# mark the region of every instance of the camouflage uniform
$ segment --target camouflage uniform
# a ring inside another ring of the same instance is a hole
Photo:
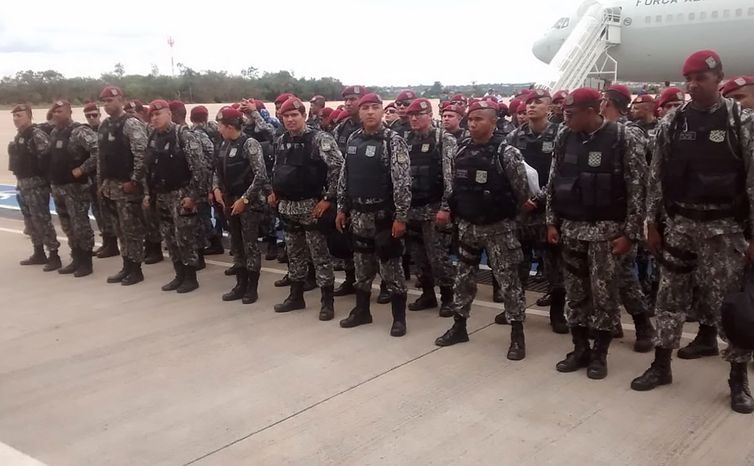
[[[160,245],[162,241],[162,236],[160,230],[160,224],[159,222],[160,216],[155,198],[150,198],[148,207],[141,210],[144,221],[145,233],[145,242],[153,246],[155,254],[160,249]],[[148,139],[155,130],[145,122],[138,120],[143,126],[147,135]],[[146,255],[149,255],[148,250]]]
[[[196,201],[197,207],[198,246],[200,250],[209,245],[209,239],[213,236],[214,232],[211,220],[211,208],[208,197],[211,187],[211,175],[214,168],[214,155],[215,149],[214,144],[205,130],[198,128],[188,129],[196,139],[200,146],[202,151],[201,163],[202,169],[202,177],[200,185],[197,191]]]
[[[208,199],[206,203],[200,201],[198,206],[198,214],[201,227],[207,235],[207,240],[211,242],[217,238],[222,238],[223,227],[226,223],[224,213],[221,208]],[[222,142],[222,138],[219,131],[217,122],[211,120],[204,123],[194,123],[190,129],[196,133],[203,132],[212,144],[212,154],[207,161],[208,171],[207,175],[208,181],[208,189],[211,190],[212,184],[212,176],[214,169],[216,158],[216,154]],[[212,222],[213,212],[215,221],[214,226]],[[205,157],[207,155],[206,150],[209,147],[205,147]],[[202,142],[203,148],[207,142]]]
[[[320,115],[310,115],[306,122],[306,125],[312,129],[319,130],[321,130],[321,127],[322,119]]]
[[[316,282],[319,287],[332,287],[334,283],[333,267],[328,250],[326,237],[317,227],[317,220],[312,217],[312,211],[320,199],[292,200],[280,199],[278,205],[278,213],[284,220],[287,226],[285,238],[289,259],[289,275],[292,282],[302,282],[306,278],[308,262],[312,260],[316,273]],[[316,131],[313,141],[313,145],[316,149],[311,153],[315,158],[324,162],[327,167],[327,183],[324,198],[334,203],[336,199],[338,182],[343,164],[343,157],[333,137],[328,133],[306,127],[301,136]],[[276,140],[276,151],[282,147],[284,135]],[[274,172],[278,169],[279,160],[276,153]]]
[[[90,252],[94,244],[94,235],[88,215],[90,206],[92,202],[89,176],[96,173],[96,165],[98,153],[97,134],[89,127],[85,125],[79,125],[71,129],[72,121],[70,127],[53,129],[51,136],[53,143],[53,151],[57,149],[67,149],[69,154],[78,153],[86,155],[78,167],[85,173],[80,180],[75,180],[70,173],[70,167],[66,167],[65,179],[57,179],[62,183],[56,182],[57,175],[51,174],[52,192],[61,226],[68,238],[69,246],[73,249]],[[64,133],[70,129],[67,141]]]
[[[687,310],[691,307],[694,281],[697,287],[696,300],[705,306],[710,315],[705,320],[713,320],[720,332],[720,311],[723,299],[727,294],[740,290],[743,284],[745,257],[748,245],[744,235],[743,219],[736,219],[733,213],[726,217],[714,219],[692,219],[694,215],[679,211],[667,217],[663,238],[663,250],[660,257],[660,282],[656,305],[657,329],[656,347],[665,349],[678,348]],[[647,199],[647,221],[655,223],[661,210],[666,208],[667,194],[663,192],[663,178],[667,169],[666,164],[671,160],[669,148],[674,137],[672,123],[678,112],[689,109],[689,103],[663,117],[658,126],[649,179]],[[749,111],[741,111],[739,104],[729,99],[723,99],[708,112],[713,113],[725,105],[729,128],[740,126],[739,142],[743,159],[743,169],[745,173],[745,201],[754,206],[754,115]],[[732,363],[748,362],[753,352],[730,346],[723,353],[726,360]],[[709,204],[677,204],[676,209],[691,211],[731,210],[729,205]],[[749,209],[748,221],[754,224],[754,209]],[[735,120],[734,113],[740,113],[740,125]],[[728,135],[722,134],[721,142],[729,139]]]
[[[35,126],[30,126],[17,134],[13,141],[9,145],[9,168],[17,176],[17,187],[24,207],[28,215],[24,215],[25,227],[31,237],[32,242],[35,247],[46,246],[49,251],[57,251],[60,245],[57,239],[50,212],[49,203],[51,192],[49,182],[44,173],[46,169],[50,146],[50,139],[47,133]],[[14,161],[16,157],[20,158],[27,157],[33,157],[32,164],[39,168],[38,172],[33,174],[24,174],[19,170],[23,160]],[[14,156],[15,152],[20,155]]]
[[[143,194],[146,187],[144,159],[144,155],[147,144],[147,136],[144,125],[141,121],[136,118],[123,114],[117,117],[108,117],[102,123],[98,131],[99,144],[97,168],[97,178],[107,210],[115,221],[115,230],[119,240],[121,254],[124,258],[140,264],[144,258],[144,240],[145,236],[144,213],[142,207]],[[102,149],[102,142],[113,139],[117,136],[111,132],[111,128],[124,118],[122,129],[123,135],[129,144],[130,150],[133,155],[133,166],[130,179],[136,183],[136,191],[127,194],[122,187],[123,182],[117,179],[106,177],[103,171],[105,155]]]
[[[348,140],[352,134],[361,128],[361,124],[357,117],[352,116],[336,125],[332,132],[341,153],[344,158],[346,156],[347,144]],[[345,259],[337,259],[342,260],[343,268],[347,275],[348,276],[355,277],[355,266],[353,258],[349,258]]]

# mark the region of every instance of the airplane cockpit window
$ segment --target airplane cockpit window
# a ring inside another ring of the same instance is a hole
[[[555,24],[553,25],[552,29],[564,29],[568,27],[570,21],[568,17],[564,17],[557,20]]]

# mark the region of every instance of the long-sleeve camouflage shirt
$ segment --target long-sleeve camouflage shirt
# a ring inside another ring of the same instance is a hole
[[[273,125],[267,122],[262,116],[258,110],[254,109],[244,115],[251,125],[253,125],[253,132],[257,140],[270,141],[274,140],[276,131]]]
[[[449,210],[449,199],[452,192],[453,175],[452,169],[457,150],[457,142],[455,137],[450,133],[446,131],[438,129],[430,129],[429,131],[439,132],[439,145],[442,155],[441,161],[442,165],[443,183],[443,193],[441,201],[423,206],[410,208],[408,218],[412,221],[421,221],[434,220],[438,210]],[[414,132],[412,131],[409,136]]]
[[[51,142],[50,135],[37,126],[32,126],[29,133],[31,140],[31,149],[39,164],[43,166],[51,146]],[[17,180],[17,187],[20,189],[25,189],[47,185],[50,182],[44,177],[39,177],[36,176]],[[25,137],[23,136],[18,139],[18,144],[26,144]],[[18,132],[23,134],[28,128]],[[16,142],[11,141],[9,147]]]
[[[263,208],[266,203],[266,198],[272,192],[268,177],[261,146],[259,142],[253,138],[249,137],[244,144],[242,151],[242,155],[248,159],[254,178],[243,195],[249,202],[249,207],[259,210]],[[216,169],[213,175],[213,189],[219,189],[225,194],[226,190]],[[230,141],[224,140],[218,152],[225,155],[226,157],[231,145]]]
[[[411,199],[411,189],[410,160],[405,140],[392,130],[382,127],[377,131],[382,137],[386,145],[386,150],[382,151],[383,161],[390,171],[393,191],[392,195],[395,209],[395,220],[402,222],[407,222]],[[349,214],[351,207],[351,199],[349,195],[346,170],[347,164],[347,155],[341,171],[338,186],[338,210]],[[370,204],[383,200],[371,199],[358,199],[359,203]],[[349,141],[357,135],[364,133],[364,129],[360,129],[351,134]]]
[[[189,197],[196,202],[201,198],[206,197],[204,190],[206,186],[206,181],[207,173],[201,146],[195,135],[184,125],[177,125],[174,123],[170,123],[169,127],[162,131],[154,131],[149,141],[149,146],[148,150],[156,145],[160,137],[172,131],[176,132],[176,138],[182,149],[189,167],[190,175],[190,179],[188,185],[179,189],[179,198]],[[146,166],[147,172],[147,177],[149,177],[149,172],[153,169],[154,165]],[[148,183],[146,194],[150,194]]]
[[[563,235],[584,241],[602,241],[614,239],[624,235],[632,241],[638,241],[643,237],[644,197],[647,168],[645,157],[646,149],[646,140],[637,139],[637,131],[625,131],[623,166],[623,175],[626,187],[627,199],[627,210],[625,222],[609,221],[578,221],[562,219],[554,212],[552,205],[553,201],[554,179],[560,175],[560,159],[559,154],[555,153],[546,190],[547,207],[546,212],[546,224],[558,227]],[[558,147],[564,147],[564,137],[571,132],[567,127],[562,127],[555,141],[556,152]],[[604,120],[601,127],[591,134],[573,134],[572,137],[579,137],[585,141],[590,139],[605,128],[608,121]]]
[[[98,138],[102,139],[115,137],[111,132],[111,128],[118,120],[125,119],[122,130],[133,155],[133,168],[131,180],[141,187],[141,194],[147,190],[146,183],[144,160],[148,137],[145,124],[140,120],[124,113],[117,117],[108,117],[100,124]],[[103,196],[114,200],[132,196],[123,192],[121,181],[113,179],[105,179],[102,174],[103,160],[102,148],[98,148],[97,169],[97,184],[102,187]]]
[[[333,202],[337,199],[337,190],[340,175],[344,161],[343,156],[339,149],[333,136],[326,132],[313,129],[307,126],[298,136],[312,132],[316,132],[313,142],[317,150],[313,151],[312,155],[317,159],[322,160],[327,166],[327,184],[324,196]],[[295,216],[304,214],[312,211],[314,207],[320,199],[307,199],[296,201],[284,200],[280,199],[278,206],[278,210],[280,214],[290,216]],[[279,149],[283,135],[276,142],[275,147]],[[273,168],[273,174],[277,166],[277,154],[275,154],[275,164]]]
[[[214,170],[215,152],[214,144],[205,130],[197,127],[190,127],[186,124],[182,124],[181,127],[186,129],[194,135],[200,145],[202,152],[202,162],[203,168],[202,181],[200,190],[205,196],[211,189],[212,174]]]
[[[664,220],[676,228],[702,238],[707,238],[722,234],[743,232],[743,227],[740,222],[731,218],[727,218],[702,222],[692,220],[676,214],[672,219],[666,219],[664,212],[664,197],[662,183],[662,172],[664,165],[671,155],[669,151],[671,141],[674,136],[671,132],[671,125],[677,112],[686,110],[690,103],[686,104],[670,112],[658,123],[652,148],[652,157],[647,186],[646,213],[647,223],[659,223]],[[731,99],[722,98],[719,103],[706,111],[711,113],[719,109],[721,105],[727,106],[728,123],[732,129],[737,127],[734,117],[734,111],[739,112],[740,116],[740,132],[739,136],[744,166],[746,173],[745,180],[747,200],[750,206],[754,206],[754,147],[754,112],[749,109],[741,109],[740,104]],[[704,210],[729,206],[711,205],[694,205],[693,209]],[[749,208],[749,221],[754,226],[754,208]]]
[[[85,159],[79,167],[86,175],[96,175],[98,154],[98,144],[97,133],[90,127],[86,125],[79,125],[71,131],[68,144],[72,148],[80,148],[90,155]],[[74,124],[72,121],[70,124],[64,128],[58,129],[57,127],[52,130],[51,137],[54,140],[58,132],[64,131]]]

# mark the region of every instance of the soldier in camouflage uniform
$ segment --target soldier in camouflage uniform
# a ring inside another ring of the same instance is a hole
[[[406,318],[405,314],[407,293],[401,262],[403,243],[411,200],[410,159],[405,141],[394,132],[385,128],[382,122],[383,113],[382,100],[377,94],[369,93],[360,98],[358,105],[362,128],[351,135],[347,141],[345,160],[338,184],[338,211],[336,219],[336,228],[344,232],[349,215],[354,244],[354,259],[356,271],[356,306],[350,313],[349,317],[340,322],[341,327],[348,328],[371,323],[370,302],[371,286],[378,269],[391,295],[393,322],[390,335],[398,337],[406,334]]]
[[[618,276],[619,295],[622,303],[627,312],[632,316],[636,331],[636,339],[634,345],[634,351],[642,353],[652,351],[653,346],[652,341],[655,332],[649,317],[649,313],[646,300],[638,276],[635,272],[637,255],[640,244],[635,244],[628,253],[621,258]],[[632,134],[632,140],[636,141],[637,146],[633,154],[642,158],[646,164],[649,152],[647,135],[638,125],[628,120],[627,115],[631,98],[631,92],[625,85],[615,84],[604,91],[601,106],[601,114],[608,121],[624,124],[626,132]],[[622,337],[622,328],[619,322],[618,335]],[[644,189],[641,195],[643,199],[645,195]]]
[[[452,191],[450,199],[450,212],[440,210],[437,217],[438,223],[449,223],[451,213],[457,223],[459,242],[459,259],[454,289],[455,295],[453,305],[454,325],[434,342],[439,346],[447,346],[469,341],[466,324],[477,289],[476,278],[482,250],[486,249],[494,278],[508,286],[503,290],[505,307],[511,326],[511,335],[507,358],[511,360],[525,359],[525,340],[523,326],[525,304],[522,286],[518,274],[518,267],[523,258],[520,243],[517,237],[518,224],[517,217],[525,201],[531,197],[525,168],[520,152],[506,143],[501,135],[496,134],[497,104],[493,101],[476,101],[469,106],[468,123],[471,138],[461,143],[454,161]]]
[[[462,141],[471,136],[467,129],[461,128],[461,122],[465,115],[465,109],[457,104],[451,103],[442,108],[442,125],[444,130],[454,136],[458,144]]]
[[[649,369],[630,384],[634,390],[648,390],[672,382],[670,363],[673,348],[678,348],[686,312],[691,305],[693,273],[698,273],[698,295],[710,305],[720,332],[720,310],[725,295],[741,290],[746,260],[754,261],[754,243],[744,238],[744,223],[754,221],[754,189],[754,115],[735,101],[721,97],[718,90],[723,74],[720,56],[712,50],[702,50],[688,57],[682,69],[692,100],[665,116],[659,124],[653,155],[647,199],[648,247],[657,256],[661,271],[656,310],[658,328],[654,361]],[[754,411],[754,403],[748,386],[747,365],[753,353],[730,344],[723,356],[731,365],[729,382],[732,410],[748,414]],[[667,223],[661,232],[655,222],[660,208],[667,214]]]
[[[275,164],[273,170],[272,187],[273,191],[268,200],[270,205],[276,208],[286,224],[286,242],[289,258],[290,293],[283,303],[275,305],[275,312],[288,312],[306,307],[303,293],[309,257],[313,261],[317,284],[321,291],[321,307],[319,319],[325,322],[334,318],[333,290],[334,284],[333,266],[328,250],[326,237],[321,230],[334,227],[334,217],[327,215],[328,210],[334,212],[333,202],[336,198],[338,181],[343,163],[343,158],[333,137],[327,133],[313,129],[305,123],[305,107],[301,101],[294,97],[285,102],[278,111],[287,131],[275,142]],[[323,227],[320,222],[328,222]]]
[[[150,198],[148,203],[143,203],[142,213],[145,232],[144,251],[144,264],[150,265],[160,262],[164,259],[162,252],[162,237],[160,229],[160,216],[155,198]],[[135,100],[126,104],[125,110],[128,115],[132,115],[142,123],[148,138],[154,130],[149,124],[149,115],[144,112],[149,107],[143,105],[140,101]]]
[[[411,161],[412,199],[408,217],[408,243],[411,249],[411,254],[418,269],[423,292],[419,298],[408,306],[409,310],[415,311],[437,307],[437,301],[434,290],[435,282],[439,285],[441,294],[441,307],[438,315],[444,317],[452,317],[452,311],[454,270],[450,261],[449,254],[452,232],[450,225],[438,225],[435,218],[439,210],[449,211],[448,200],[452,187],[452,166],[457,148],[456,140],[451,133],[432,127],[432,110],[430,102],[426,99],[415,99],[406,110],[412,128],[406,141]]]
[[[258,298],[258,283],[261,266],[261,260],[258,242],[259,225],[266,197],[271,193],[261,146],[255,139],[243,134],[243,113],[231,107],[223,107],[218,114],[219,128],[224,140],[219,149],[213,181],[213,194],[216,202],[227,208],[233,259],[236,270],[236,284],[232,290],[222,296],[223,301],[232,301],[241,299],[244,304],[254,303]]]
[[[551,105],[549,111],[549,121],[554,123],[561,124],[564,122],[563,111],[563,104],[568,94],[568,90],[557,90],[552,96],[552,100]]]
[[[321,125],[323,118],[322,112],[325,106],[326,101],[324,96],[319,95],[315,95],[310,101],[309,115],[306,121],[307,126],[311,127],[313,129],[321,130]]]
[[[128,115],[124,111],[124,94],[120,88],[113,86],[106,86],[100,94],[100,100],[109,116],[101,124],[98,133],[97,183],[109,214],[115,219],[116,234],[120,242],[120,249],[123,260],[123,267],[118,273],[107,278],[107,283],[120,283],[126,287],[144,280],[141,265],[144,259],[144,240],[145,236],[144,215],[142,207],[143,196],[146,188],[144,158],[147,142],[147,136],[143,122],[136,118]]]
[[[623,124],[606,121],[599,113],[601,95],[596,89],[580,88],[572,92],[565,100],[566,125],[556,137],[554,158],[547,188],[547,207],[548,243],[562,245],[565,284],[569,311],[568,320],[575,349],[555,366],[559,372],[572,372],[587,366],[587,377],[600,380],[607,376],[607,355],[614,329],[620,320],[619,299],[619,278],[623,258],[641,238],[643,214],[643,188],[646,177],[646,163],[641,143],[633,132],[627,132]],[[590,349],[588,335],[589,327],[597,333],[594,347]]]
[[[88,215],[92,200],[90,190],[90,176],[96,173],[96,165],[98,149],[97,135],[90,127],[73,122],[71,118],[71,107],[69,102],[61,100],[54,102],[52,108],[55,127],[51,134],[50,166],[49,173],[57,213],[63,230],[68,238],[68,243],[71,249],[72,263],[58,270],[59,274],[72,274],[76,277],[82,277],[92,273],[92,250],[94,243],[94,235]]]
[[[206,198],[204,190],[207,186],[207,171],[206,160],[200,143],[191,131],[184,125],[177,124],[172,121],[171,106],[178,110],[179,115],[176,119],[185,121],[185,106],[181,117],[180,106],[161,100],[154,100],[149,105],[151,132],[147,146],[145,164],[147,172],[148,188],[143,204],[148,205],[151,197],[155,197],[160,220],[161,233],[166,245],[175,270],[175,278],[162,287],[162,291],[177,291],[177,293],[187,293],[198,288],[196,272],[200,267],[198,249],[197,203],[200,198]]]
[[[403,138],[406,139],[411,128],[406,110],[411,103],[417,98],[416,93],[408,89],[405,89],[400,91],[394,103],[398,112],[399,119],[392,124],[390,128]]]
[[[31,237],[34,253],[28,259],[21,261],[21,265],[44,265],[44,271],[56,270],[62,266],[58,253],[59,246],[49,209],[50,187],[47,175],[50,140],[46,133],[32,124],[32,108],[25,104],[18,104],[12,110],[13,122],[19,132],[8,146],[9,168],[17,178],[17,188],[21,202],[26,212],[24,216],[25,228]],[[45,255],[44,246],[48,248],[49,258]]]
[[[198,210],[199,221],[207,235],[208,246],[202,251],[202,255],[224,254],[224,247],[222,241],[222,234],[223,228],[226,224],[223,209],[218,205],[213,203],[211,192],[206,203],[199,201]],[[192,123],[191,129],[196,133],[201,132],[205,133],[213,146],[212,158],[208,160],[208,174],[209,189],[211,190],[212,179],[215,163],[215,155],[222,141],[218,128],[217,122],[208,120],[208,109],[202,105],[192,107],[190,114],[190,119]],[[213,211],[214,215],[215,224],[212,223]]]

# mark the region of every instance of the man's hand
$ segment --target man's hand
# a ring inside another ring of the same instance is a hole
[[[396,238],[400,238],[405,235],[406,231],[406,224],[407,223],[396,220],[395,219],[392,225],[392,237]]]
[[[243,198],[239,198],[233,203],[231,213],[233,216],[241,214],[245,210],[246,206],[244,202]]]
[[[662,237],[656,224],[652,223],[647,223],[647,248],[653,255],[657,256],[660,254],[662,243]]]
[[[312,212],[312,216],[314,219],[318,219],[330,208],[332,203],[328,201],[324,200],[320,200],[315,206]]]
[[[213,190],[212,194],[214,197],[214,201],[218,204],[225,210],[226,208],[224,201],[223,194],[221,190],[217,188]]]
[[[616,256],[623,256],[630,251],[632,246],[632,242],[624,235],[611,241],[612,247],[612,254]]]
[[[150,207],[150,197],[149,195],[145,195],[142,202],[142,207],[145,209],[149,209]]]
[[[538,208],[538,205],[532,199],[528,199],[522,206],[522,210],[528,213],[532,212]]]
[[[84,174],[83,170],[81,168],[77,167],[73,169],[72,172],[73,177],[77,179],[82,177]]]
[[[188,197],[184,197],[181,201],[181,207],[184,211],[189,212],[193,212],[195,209],[195,204],[192,198]]]
[[[274,192],[269,195],[268,194],[267,201],[268,205],[273,208],[273,209],[277,207],[278,200]]]
[[[131,180],[130,181],[124,182],[121,185],[122,189],[124,193],[129,194],[136,192],[137,188],[137,185],[135,181]]]
[[[747,251],[747,258],[749,262],[750,263],[754,264],[754,241],[750,241]]]
[[[338,212],[336,216],[335,224],[336,228],[339,232],[344,232],[346,228],[347,222],[347,217],[345,213],[343,212]]]
[[[436,215],[436,223],[440,225],[446,225],[451,222],[450,221],[450,212],[446,210],[439,210]]]
[[[547,229],[547,240],[549,244],[555,245],[559,243],[559,233],[556,227],[548,224]]]

